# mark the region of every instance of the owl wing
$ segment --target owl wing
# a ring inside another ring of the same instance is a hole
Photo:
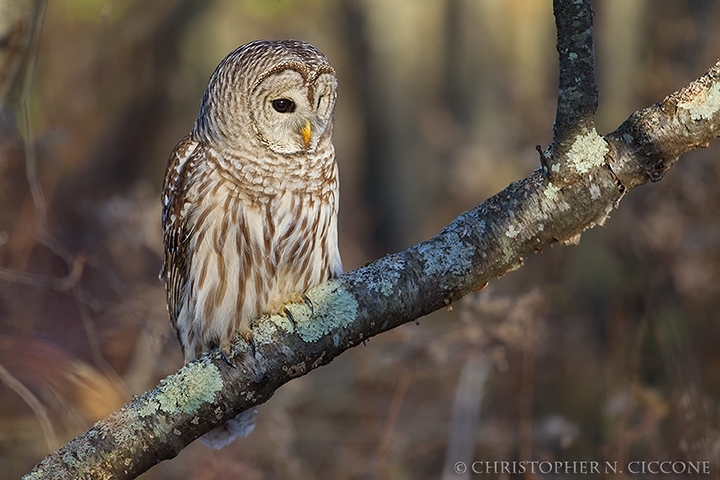
[[[189,179],[193,174],[204,154],[204,150],[200,144],[188,135],[179,142],[170,156],[164,180],[162,204],[162,220],[164,239],[164,262],[159,278],[166,284],[167,294],[167,305],[172,325],[177,333],[177,321],[183,301],[184,290],[189,275],[190,253],[187,242],[191,233],[187,215],[187,204],[193,201],[189,196]]]

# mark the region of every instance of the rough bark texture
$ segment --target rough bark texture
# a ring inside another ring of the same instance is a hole
[[[121,409],[40,462],[26,478],[133,478],[162,460],[174,457],[180,450],[221,421],[268,400],[279,386],[320,366],[368,338],[443,307],[501,275],[520,267],[526,257],[557,241],[574,242],[582,231],[604,221],[629,189],[660,178],[682,153],[705,145],[720,134],[720,61],[698,80],[647,109],[635,113],[614,132],[602,138],[596,133],[592,119],[597,101],[589,2],[555,1],[562,71],[580,60],[590,73],[581,77],[583,84],[569,85],[561,79],[552,163],[552,182],[541,168],[529,177],[510,186],[471,211],[462,214],[434,238],[346,274],[307,292],[314,308],[299,304],[289,306],[297,325],[282,317],[261,318],[254,328],[257,349],[253,357],[244,342],[236,343],[231,366],[217,354],[206,355],[160,382],[156,388],[137,397]]]
[[[559,56],[559,77],[558,104],[554,130],[554,141],[556,148],[570,141],[572,135],[594,130],[594,117],[598,103],[598,94],[595,75],[595,62],[592,27],[593,14],[589,2],[574,2],[563,0],[554,0],[553,4],[557,33],[557,49]]]

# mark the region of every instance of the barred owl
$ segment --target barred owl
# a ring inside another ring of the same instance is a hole
[[[331,135],[337,84],[335,72],[325,56],[312,46],[296,40],[250,42],[233,51],[220,63],[208,82],[193,129],[176,147],[169,158],[162,195],[162,216],[165,252],[161,279],[166,283],[168,311],[187,363],[217,346],[227,354],[231,340],[238,334],[252,342],[250,322],[265,313],[280,313],[284,304],[297,298],[301,292],[342,272],[337,239],[338,186],[337,169]],[[256,412],[253,408],[202,437],[205,443],[217,449],[252,431]]]

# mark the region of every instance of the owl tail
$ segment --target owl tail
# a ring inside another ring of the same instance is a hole
[[[227,421],[222,425],[214,429],[200,437],[200,442],[204,445],[218,450],[228,445],[234,441],[239,437],[247,437],[254,429],[256,424],[257,408],[252,408],[242,412],[235,417]]]

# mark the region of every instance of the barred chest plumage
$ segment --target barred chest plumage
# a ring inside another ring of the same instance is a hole
[[[278,313],[281,307],[299,293],[342,272],[337,236],[338,180],[333,151],[310,172],[302,172],[319,180],[315,188],[308,188],[307,179],[303,189],[293,188],[292,177],[284,187],[282,180],[271,188],[262,189],[250,178],[238,178],[222,167],[211,152],[205,152],[204,161],[198,165],[198,181],[188,186],[187,202],[181,215],[187,219],[188,239],[187,280],[182,290],[176,325],[187,362],[214,347],[229,343],[236,334],[249,331],[250,322],[264,313]]]

